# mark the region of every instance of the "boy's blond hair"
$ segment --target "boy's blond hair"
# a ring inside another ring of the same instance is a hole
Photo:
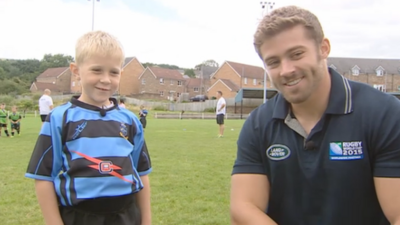
[[[319,45],[322,41],[324,37],[324,33],[321,25],[318,19],[314,14],[307,10],[296,6],[286,6],[272,11],[270,14],[265,16],[257,27],[257,31],[254,35],[254,44],[256,51],[261,59],[260,48],[261,46],[267,39],[272,37],[282,31],[286,29],[291,28],[298,25],[302,25],[306,30],[308,35]]]
[[[77,65],[83,63],[86,59],[91,57],[95,55],[110,56],[116,57],[120,58],[121,62],[121,68],[125,59],[125,55],[121,44],[117,38],[106,32],[102,31],[93,31],[85,34],[81,37],[77,41],[75,49],[75,61]]]

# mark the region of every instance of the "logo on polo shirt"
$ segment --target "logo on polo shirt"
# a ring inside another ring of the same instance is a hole
[[[269,159],[277,161],[286,159],[287,158],[290,156],[291,152],[289,148],[287,146],[279,144],[275,144],[271,146],[266,150],[266,154]]]
[[[330,159],[333,160],[353,160],[362,159],[364,155],[363,154],[362,142],[360,141],[353,141],[351,142],[331,142],[330,145]]]

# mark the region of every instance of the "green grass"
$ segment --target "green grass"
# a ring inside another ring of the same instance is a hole
[[[152,193],[152,206],[153,224],[162,225],[194,224],[199,225],[224,225],[229,224],[229,191],[230,175],[236,152],[236,142],[243,120],[226,120],[225,137],[217,138],[218,128],[214,120],[193,120],[153,119],[149,118],[145,136],[152,160],[153,170],[150,176]],[[41,125],[40,118],[31,116],[22,120],[22,135],[12,138],[5,138],[3,131],[0,140],[0,220],[2,225],[31,224],[43,224],[42,216],[38,206],[34,190],[33,180],[23,177]]]

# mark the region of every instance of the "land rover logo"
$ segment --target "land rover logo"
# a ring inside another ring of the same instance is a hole
[[[278,161],[279,160],[283,160],[289,157],[291,153],[290,149],[286,146],[284,145],[277,144],[270,146],[266,151],[266,156],[272,160]]]

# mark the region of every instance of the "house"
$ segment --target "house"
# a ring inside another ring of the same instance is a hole
[[[46,89],[50,89],[53,93],[58,93],[67,94],[71,93],[70,85],[71,83],[71,72],[69,68],[70,67],[59,67],[57,68],[50,68],[46,70],[35,79],[35,82],[33,82],[30,88],[31,93],[32,92],[43,92],[45,88]]]
[[[327,65],[341,74],[348,79],[369,84],[375,88],[385,92],[400,92],[400,60],[396,59],[383,59],[361,58],[355,58],[329,57],[327,61]]]
[[[185,93],[188,93],[188,97],[190,98],[195,96],[198,95],[207,95],[206,90],[205,88],[210,86],[210,80],[203,79],[197,78],[190,78],[186,80],[185,87]]]
[[[225,98],[234,98],[240,88],[263,88],[264,78],[264,69],[261,67],[245,64],[229,61],[225,61],[211,76],[211,86],[207,90],[209,98],[216,96],[216,91],[222,91]],[[267,87],[271,87],[270,82],[267,76]]]
[[[136,57],[127,57],[124,62],[123,67],[123,71],[124,71],[121,77],[120,84],[118,91],[118,94],[121,95],[129,96],[135,94],[139,94],[140,84],[138,80],[138,77],[143,73],[144,69],[143,65],[140,63]],[[72,76],[71,81],[71,92],[74,93],[81,93],[81,86],[80,81],[77,80],[75,76]]]
[[[140,83],[140,88],[141,98],[162,99],[176,100],[181,94],[185,92],[185,82],[186,80],[183,76],[178,70],[168,69],[160,67],[147,67],[139,77]]]

